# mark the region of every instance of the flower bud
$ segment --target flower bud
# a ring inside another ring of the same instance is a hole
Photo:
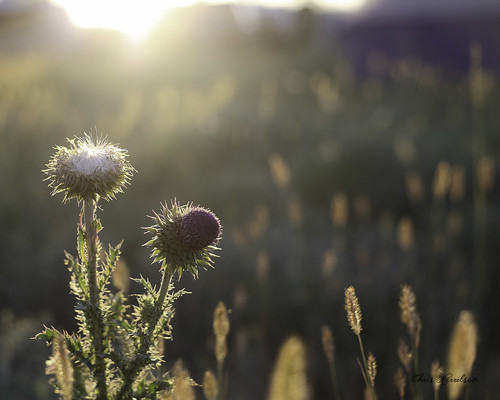
[[[153,248],[152,255],[155,262],[161,262],[163,267],[167,268],[169,273],[178,272],[180,277],[185,270],[197,278],[198,268],[213,267],[212,257],[215,257],[214,250],[218,250],[217,246],[222,230],[219,219],[209,210],[199,207],[193,207],[191,203],[181,207],[175,200],[169,208],[166,204],[162,206],[161,214],[154,213],[152,217],[156,224],[145,229],[155,236],[145,244]]]

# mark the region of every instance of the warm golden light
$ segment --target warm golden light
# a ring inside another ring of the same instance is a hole
[[[168,2],[160,0],[143,0],[139,1],[129,0],[53,0],[54,3],[64,8],[72,22],[76,25],[83,28],[107,28],[120,31],[126,34],[133,39],[139,39],[147,35],[155,25],[162,17],[168,8],[186,6],[195,3],[197,0],[169,0]]]
[[[202,1],[192,0],[109,0],[50,0],[55,4],[63,7],[74,24],[83,28],[106,28],[121,31],[133,39],[140,39],[148,35],[157,22],[163,17],[166,11],[171,8],[189,6],[197,3],[214,4],[228,3],[237,4],[251,4],[265,7],[278,8],[298,8],[309,5],[309,1],[303,0],[207,0]],[[317,0],[312,3],[322,9],[343,12],[353,12],[361,8],[369,0]]]
[[[336,11],[349,12],[353,12],[358,10],[362,8],[366,4],[368,0],[324,0],[316,2],[319,5],[323,5],[327,8]]]

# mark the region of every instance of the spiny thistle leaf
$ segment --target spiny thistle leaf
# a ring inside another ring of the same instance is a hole
[[[113,248],[110,244],[108,248],[108,252],[106,255],[106,259],[103,265],[103,272],[100,276],[99,283],[99,289],[102,291],[107,285],[112,274],[116,267],[116,264],[119,259],[121,253],[120,249],[123,241]]]
[[[47,343],[48,344],[52,343],[52,342],[56,336],[60,335],[60,333],[54,328],[49,328],[45,326],[44,325],[44,330],[36,335],[34,339],[44,339]]]

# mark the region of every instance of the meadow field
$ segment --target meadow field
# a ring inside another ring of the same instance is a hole
[[[398,354],[400,339],[410,340],[398,306],[402,284],[413,288],[421,323],[418,370],[409,374],[430,376],[434,360],[447,367],[450,336],[461,311],[469,310],[475,318],[479,338],[468,389],[471,399],[495,399],[500,368],[499,284],[500,196],[497,168],[500,155],[499,74],[482,65],[488,55],[479,42],[462,44],[469,56],[466,67],[450,68],[421,59],[415,54],[386,54],[383,48],[370,48],[361,61],[349,58],[350,50],[337,36],[318,41],[318,34],[303,28],[284,34],[267,27],[248,35],[226,25],[222,17],[212,25],[202,19],[202,10],[194,9],[182,23],[165,24],[143,43],[133,43],[118,33],[98,30],[77,32],[67,44],[22,50],[2,49],[0,61],[0,397],[13,400],[56,399],[44,370],[50,350],[42,341],[31,340],[45,325],[75,332],[74,301],[68,290],[69,273],[63,262],[64,250],[74,251],[78,209],[76,201],[62,205],[60,197],[52,197],[42,172],[56,145],[65,145],[67,139],[97,130],[128,151],[136,171],[129,187],[112,202],[101,202],[102,243],[122,244],[123,259],[132,277],[145,276],[158,284],[142,227],[150,225],[149,217],[161,202],[173,200],[205,206],[218,215],[224,228],[215,270],[201,271],[198,281],[185,274],[178,285],[193,293],[178,300],[173,325],[173,341],[165,343],[165,356],[169,369],[180,358],[198,384],[207,369],[216,370],[212,317],[220,299],[230,311],[224,394],[226,400],[274,399],[268,396],[276,356],[287,337],[299,337],[305,348],[306,399],[337,399],[322,344],[322,326],[329,326],[334,337],[337,389],[341,399],[361,399],[365,386],[357,359],[362,355],[346,316],[344,290],[353,285],[363,314],[363,344],[377,360],[375,387],[379,399],[400,399],[394,376],[401,364]],[[420,388],[425,399],[434,395],[432,383],[409,381],[405,399],[414,399],[409,386]],[[140,286],[131,281],[127,292],[138,292]],[[447,398],[447,388],[441,387],[439,398]],[[203,399],[202,389],[196,388],[197,398]]]

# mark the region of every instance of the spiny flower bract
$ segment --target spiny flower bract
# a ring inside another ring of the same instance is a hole
[[[204,269],[208,267],[213,267],[212,257],[215,257],[214,250],[218,250],[217,246],[222,230],[219,220],[215,214],[207,209],[189,204],[181,206],[174,200],[170,208],[164,203],[159,214],[155,212],[151,218],[155,221],[155,225],[145,228],[150,233],[154,235],[145,245],[153,247],[152,256],[155,262],[161,262],[163,267],[172,275],[176,270],[180,277],[184,271],[188,271],[196,278],[200,267]]]
[[[53,190],[51,194],[64,193],[64,202],[75,197],[79,200],[97,199],[101,197],[108,201],[114,198],[117,193],[122,192],[125,185],[129,183],[132,174],[135,170],[127,160],[127,151],[109,143],[101,138],[93,138],[86,133],[83,138],[68,139],[70,147],[55,146],[55,152],[43,172],[47,175],[49,185]]]

